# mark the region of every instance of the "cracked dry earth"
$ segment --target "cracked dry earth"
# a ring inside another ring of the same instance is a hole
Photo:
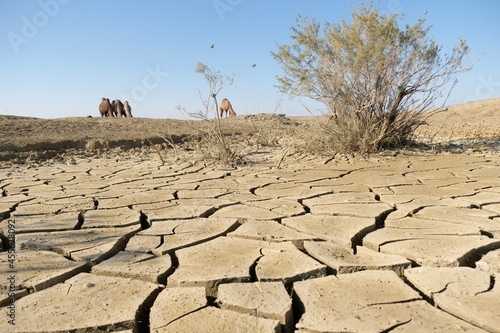
[[[426,156],[401,156],[343,162],[325,161],[304,157],[289,161],[277,170],[275,156],[262,163],[224,169],[187,163],[163,166],[155,161],[135,158],[79,160],[75,165],[55,164],[37,167],[17,166],[0,169],[0,201],[2,245],[1,260],[1,332],[409,332],[500,332],[500,156],[442,154]],[[9,232],[15,233],[16,247],[9,250]],[[9,263],[8,253],[15,253],[15,259]]]

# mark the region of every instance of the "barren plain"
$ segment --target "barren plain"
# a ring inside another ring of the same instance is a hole
[[[201,160],[199,153],[199,133],[205,131],[203,121],[131,118],[127,119],[89,118],[42,119],[0,116],[0,332],[411,332],[500,332],[500,150],[500,98],[452,107],[427,119],[427,124],[419,129],[413,146],[362,156],[342,155],[317,157],[295,148],[306,131],[313,131],[321,117],[289,117],[274,114],[242,115],[221,121],[227,137],[245,155],[242,165],[222,165]]]

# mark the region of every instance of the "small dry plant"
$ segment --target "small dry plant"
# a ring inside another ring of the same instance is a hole
[[[208,98],[201,97],[204,109],[197,112],[187,112],[181,105],[176,108],[194,118],[202,121],[206,126],[200,130],[201,132],[198,143],[198,147],[204,159],[225,164],[236,164],[242,161],[244,155],[239,153],[228,136],[224,133],[221,122],[221,117],[219,114],[219,106],[217,98],[218,93],[225,87],[229,85],[233,85],[235,80],[241,73],[234,73],[230,76],[224,75],[219,71],[213,71],[210,67],[200,61],[197,65],[196,72],[203,75],[209,87],[209,93]],[[212,120],[209,116],[210,112],[215,112],[216,117]],[[255,67],[255,64],[248,67]]]

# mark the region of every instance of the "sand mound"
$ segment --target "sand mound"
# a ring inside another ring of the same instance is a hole
[[[500,127],[500,98],[491,99],[446,107],[445,107],[443,111],[438,111],[438,109],[431,110],[428,114],[435,113],[426,120],[431,125],[459,125],[492,126]]]

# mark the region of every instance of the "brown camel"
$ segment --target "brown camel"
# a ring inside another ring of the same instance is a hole
[[[236,116],[236,114],[234,110],[233,109],[231,104],[227,98],[224,98],[221,103],[219,108],[220,114],[221,119],[223,116],[224,111],[226,112],[226,116],[228,116],[228,112],[230,116]]]
[[[120,117],[125,116],[124,110],[124,106],[122,102],[119,100],[114,100],[113,103],[114,112],[116,117]]]
[[[106,98],[107,103],[110,105],[110,110],[109,115],[110,117],[114,116],[113,111],[113,105],[110,101],[109,98]]]
[[[130,105],[128,101],[125,101],[125,103],[123,107],[124,108],[125,116],[128,117],[132,117],[131,110],[132,110]]]
[[[109,99],[103,98],[102,97],[102,101],[99,106],[99,110],[101,115],[101,117],[112,117],[113,115],[112,107],[110,101],[109,103]]]
[[[111,101],[110,103],[112,111],[113,118],[114,117],[116,117],[116,111],[115,104],[115,100]]]

